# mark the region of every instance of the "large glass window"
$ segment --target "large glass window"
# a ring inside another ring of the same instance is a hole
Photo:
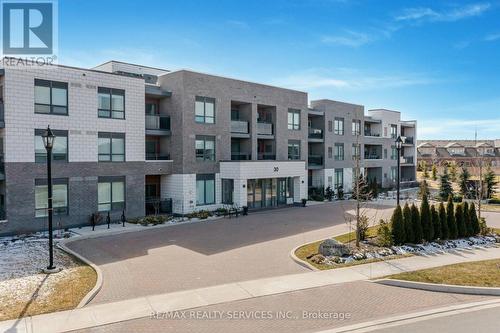
[[[359,120],[352,120],[352,134],[353,136],[357,136],[361,135],[361,121]]]
[[[99,177],[98,182],[98,211],[106,211],[123,210],[125,207],[125,177]]]
[[[64,82],[51,81],[38,79],[35,79],[35,89],[34,93],[35,107],[35,113],[66,115],[68,114],[68,84]]]
[[[300,160],[300,141],[290,140],[288,143],[288,159],[291,160]]]
[[[335,169],[335,181],[334,186],[336,189],[340,187],[343,187],[343,169]]]
[[[98,160],[103,161],[120,162],[125,161],[125,133],[117,133],[99,132],[98,135]]]
[[[205,205],[215,204],[215,174],[197,174],[196,177],[196,203],[198,206]]]
[[[391,129],[390,127],[391,133],[391,138],[396,139],[397,137],[397,125],[391,124]]]
[[[288,111],[288,129],[291,130],[300,130],[300,110],[290,109]]]
[[[211,160],[211,161],[215,160],[215,137],[211,136],[196,136],[195,146],[196,154],[196,158],[199,160]]]
[[[55,161],[68,162],[68,132],[60,130],[52,130],[55,136],[54,143],[52,150],[52,160]],[[45,130],[39,129],[35,129],[35,163],[46,163],[47,159],[47,153],[43,142],[42,135]]]
[[[344,160],[344,144],[342,143],[336,143],[335,146],[335,160]]]
[[[334,123],[334,134],[339,135],[344,135],[344,118],[335,118]]]
[[[211,124],[215,123],[215,98],[203,97],[197,96],[195,102],[195,121],[199,123],[207,123]]]
[[[391,146],[391,159],[393,160],[397,160],[397,148],[395,146]]]
[[[125,90],[100,87],[98,89],[98,117],[110,118],[123,119],[125,118]]]
[[[358,144],[353,144],[352,147],[352,159],[355,160],[360,158],[360,145]]]
[[[233,204],[234,181],[233,179],[222,179],[222,203],[225,204]]]
[[[68,179],[53,179],[52,191],[53,203],[53,213],[56,215],[63,215],[68,214]],[[48,188],[47,183],[45,179],[35,179],[35,217],[43,217],[48,215]]]

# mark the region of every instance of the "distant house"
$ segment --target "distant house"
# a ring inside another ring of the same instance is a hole
[[[425,161],[429,164],[443,165],[450,162],[454,161],[460,166],[471,167],[479,155],[489,164],[494,167],[500,167],[500,139],[496,140],[483,140],[479,141],[473,140],[418,140],[417,145],[417,155],[419,161]]]

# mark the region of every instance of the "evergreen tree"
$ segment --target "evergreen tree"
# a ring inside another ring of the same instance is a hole
[[[469,206],[467,202],[464,202],[463,205],[463,211],[464,221],[466,232],[466,236],[469,237],[473,235],[473,229],[472,222],[470,218],[470,215]]]
[[[411,210],[407,202],[405,205],[403,211],[403,218],[405,230],[406,238],[407,242],[413,242],[414,238],[414,235],[412,221],[412,217]]]
[[[420,218],[423,234],[423,238],[427,241],[431,241],[433,238],[433,228],[431,220],[431,214],[429,205],[427,195],[423,195],[422,201],[420,209]]]
[[[487,199],[491,199],[495,192],[494,188],[498,182],[496,180],[496,176],[494,172],[489,165],[488,168],[484,176],[484,181],[486,189],[486,197]]]
[[[460,178],[459,185],[460,189],[460,193],[464,198],[468,198],[470,196],[468,188],[468,183],[470,176],[470,174],[466,167],[462,167],[462,171],[459,177]]]
[[[452,161],[449,165],[451,181],[454,182],[456,182],[457,178],[457,163],[454,161]]]
[[[450,195],[453,195],[453,190],[451,184],[449,180],[449,176],[447,170],[447,168],[444,168],[444,172],[443,173],[440,177],[440,187],[439,194],[442,200],[446,200]]]
[[[449,235],[448,233],[448,238],[451,239],[456,239],[458,235],[457,225],[456,223],[454,211],[454,206],[451,194],[448,199],[447,206],[447,220]]]
[[[422,161],[423,177],[424,179],[428,179],[429,177],[429,173],[427,163],[426,161]]]
[[[465,224],[463,213],[463,208],[462,204],[458,204],[456,207],[455,212],[455,219],[457,227],[457,233],[459,238],[461,238],[465,237],[466,233],[466,229]]]
[[[469,208],[469,217],[471,221],[473,233],[473,235],[478,235],[480,232],[480,226],[478,218],[476,211],[475,204],[472,202]]]
[[[412,222],[414,237],[413,241],[416,245],[422,242],[423,237],[422,224],[421,226],[420,215],[418,209],[413,203],[411,207]]]
[[[435,206],[436,205],[432,205],[431,208],[431,218],[433,229],[433,240],[442,238],[441,237],[441,225],[438,211]]]
[[[405,243],[406,239],[404,226],[403,221],[403,216],[402,211],[400,205],[397,205],[397,206],[393,213],[391,220],[392,237],[395,245],[401,245]]]
[[[437,168],[435,164],[433,164],[432,167],[432,178],[435,182],[437,179]]]
[[[429,188],[426,180],[424,179],[421,183],[420,181],[419,188],[418,196],[421,200],[425,194],[428,197],[430,194]]]
[[[439,206],[439,218],[441,226],[441,239],[448,239],[449,237],[449,230],[447,220],[447,216],[444,204],[441,202]]]

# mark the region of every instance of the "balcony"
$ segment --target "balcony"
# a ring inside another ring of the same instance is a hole
[[[413,164],[414,162],[414,157],[412,156],[408,156],[406,157],[401,157],[401,164]]]
[[[170,156],[171,155],[162,153],[150,152],[151,153],[146,152],[146,160],[159,160],[157,161],[166,160],[170,160]]]
[[[269,136],[273,136],[273,125],[272,123],[262,122],[258,122],[257,125],[257,133],[258,135]]]
[[[249,123],[246,121],[235,120],[231,120],[231,132],[234,136],[245,137],[249,137]]]
[[[370,153],[366,154],[365,152],[364,157],[364,159],[367,160],[375,160],[382,159],[381,154],[374,153]]]
[[[146,115],[145,121],[146,133],[148,135],[170,135],[170,128],[171,130],[170,121],[170,116],[152,115]]]
[[[260,153],[259,151],[258,156],[258,160],[276,160],[276,155],[271,153]]]
[[[408,136],[404,137],[403,145],[404,144],[409,145],[413,145],[414,143],[414,138],[410,136]]]
[[[319,167],[323,166],[323,156],[321,155],[309,155],[308,158],[308,163],[309,167]]]
[[[365,129],[364,134],[364,136],[375,137],[380,137],[380,134],[379,133],[375,133],[370,131],[366,131]]]
[[[251,160],[251,154],[244,153],[238,152],[231,152],[231,160],[235,161],[246,160]]]
[[[323,131],[322,129],[314,128],[309,128],[308,133],[308,138],[313,141],[317,140],[322,141],[323,139]]]

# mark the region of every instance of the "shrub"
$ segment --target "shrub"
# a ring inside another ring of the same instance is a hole
[[[395,245],[401,245],[405,243],[406,242],[406,238],[404,226],[403,221],[403,216],[402,211],[400,205],[397,205],[397,206],[393,213],[391,220],[392,238],[394,242]]]
[[[421,200],[422,199],[424,195],[428,197],[430,194],[429,188],[426,180],[425,179],[420,183],[419,187],[418,196]]]
[[[322,187],[314,187],[309,190],[309,196],[311,200],[316,201],[324,201],[324,188]]]
[[[341,187],[340,185],[337,189],[337,199],[339,200],[343,200],[344,198],[344,193],[342,185]]]
[[[449,233],[448,235],[450,240],[451,239],[456,239],[458,235],[457,225],[456,223],[454,209],[454,205],[452,200],[452,196],[450,195],[448,199],[447,206],[447,221]]]
[[[201,211],[196,211],[188,214],[185,216],[191,219],[194,218],[202,219],[206,219],[211,216],[212,216],[212,212],[211,212],[207,210],[199,210]]]
[[[432,171],[432,178],[435,182],[437,179],[437,167],[434,163],[432,166],[431,173]]]
[[[439,193],[442,200],[446,200],[450,195],[453,195],[453,189],[450,182],[448,173],[446,168],[445,167],[443,173],[440,177],[440,188]]]
[[[424,194],[422,200],[420,211],[420,217],[422,228],[423,234],[423,238],[428,241],[431,241],[433,238],[433,232],[434,234],[431,218],[431,214],[429,205],[427,195]]]
[[[441,202],[439,206],[439,212],[438,210],[439,215],[439,219],[441,227],[441,231],[440,235],[441,239],[448,239],[449,237],[449,232],[447,220],[447,215],[443,202]]]
[[[480,235],[484,235],[482,236],[489,234],[491,231],[491,229],[487,227],[486,221],[485,218],[481,217],[480,222],[479,220]]]
[[[466,230],[464,218],[463,213],[463,208],[462,204],[460,204],[456,206],[455,213],[455,219],[457,226],[457,234],[459,238],[465,237],[466,235]]]
[[[500,204],[500,199],[494,198],[493,199],[489,199],[488,202],[490,204]]]
[[[325,191],[325,197],[328,201],[332,201],[332,200],[334,196],[334,192],[331,187],[332,186],[328,186]]]
[[[414,237],[412,241],[417,244],[421,242],[423,238],[423,232],[421,223],[420,216],[418,209],[413,203],[411,207],[412,223]]]
[[[453,202],[457,203],[461,203],[463,200],[463,196],[459,195],[454,195],[453,198]]]
[[[403,222],[405,230],[405,237],[407,242],[413,242],[414,238],[414,234],[412,221],[412,217],[411,210],[408,204],[409,203],[406,203],[403,210]]]
[[[377,231],[377,245],[383,247],[388,247],[392,246],[393,242],[392,235],[392,231],[390,226],[388,222],[382,219],[381,218],[379,228]]]
[[[441,226],[440,219],[438,211],[435,206],[436,205],[432,205],[431,208],[431,223],[433,227],[433,235],[432,240],[434,240],[440,238],[441,238]]]
[[[366,240],[366,236],[369,224],[369,218],[365,215],[361,215],[359,221],[358,232],[360,237],[360,241],[362,241]]]
[[[472,202],[469,208],[469,217],[471,221],[473,233],[473,235],[475,235],[479,234],[481,230],[480,225],[476,211],[475,204],[473,203]]]
[[[474,232],[473,231],[472,220],[471,222],[470,215],[469,206],[467,202],[464,202],[463,205],[463,212],[465,228],[467,237],[473,236]]]

